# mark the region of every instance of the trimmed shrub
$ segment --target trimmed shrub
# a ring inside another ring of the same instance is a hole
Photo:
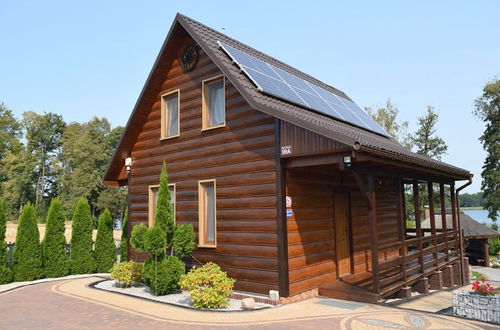
[[[140,225],[135,225],[132,230],[130,242],[132,247],[138,252],[144,252],[146,251],[144,245],[145,239],[145,235],[148,230],[148,228],[143,224],[138,224]]]
[[[167,248],[172,246],[173,237],[174,233],[174,217],[171,203],[170,202],[171,198],[170,193],[168,186],[168,176],[165,162],[164,161],[160,177],[160,182],[157,195],[157,205],[155,213],[155,225],[160,227],[164,231],[166,239],[166,246]]]
[[[155,225],[151,228],[147,230],[144,236],[144,249],[148,252],[153,256],[159,256],[164,253],[166,241],[165,237],[164,232],[160,227]]]
[[[114,242],[113,231],[113,221],[109,211],[106,208],[101,214],[99,218],[99,222],[96,239],[95,246],[95,252],[96,268],[97,272],[105,273],[110,271],[114,264],[116,260],[116,247]]]
[[[6,210],[4,200],[0,198],[0,284],[4,284],[12,282],[12,273],[8,265],[8,254],[7,245],[5,241],[6,227]]]
[[[228,277],[226,273],[222,271],[220,267],[214,263],[210,262],[201,267],[193,267],[188,274],[181,276],[180,283],[181,288],[188,290],[190,297],[196,308],[223,308],[227,306],[228,302],[228,297],[232,294],[235,280]]]
[[[28,202],[24,207],[21,214],[16,235],[16,241],[13,254],[13,263],[12,268],[15,281],[29,281],[39,279],[43,276],[42,257],[42,252],[39,239],[40,239],[36,219],[36,213],[34,207]]]
[[[125,211],[124,220],[123,218],[122,227],[122,232],[120,244],[120,261],[125,263],[128,259],[128,248],[127,241],[129,236],[128,235],[128,211]]]
[[[142,277],[142,273],[144,265],[143,263],[139,263],[131,261],[129,262],[124,262],[114,265],[111,270],[111,278],[115,280],[119,286],[124,287],[130,287],[135,284],[140,283]]]
[[[51,202],[46,221],[46,232],[42,247],[43,255],[43,262],[44,272],[46,277],[61,277],[69,274],[69,259],[66,250],[66,240],[64,235],[65,229],[65,220],[63,207],[61,201],[57,199],[53,199]]]
[[[179,281],[182,275],[185,274],[185,264],[175,256],[168,256],[158,261],[156,267],[156,277],[155,274],[155,262],[154,258],[149,258],[144,265],[143,278],[152,291],[157,295],[163,295],[172,293],[179,289]]]
[[[193,227],[191,224],[184,224],[176,227],[174,232],[173,243],[172,245],[174,253],[178,258],[182,259],[190,255],[193,250],[195,246],[195,235]]]
[[[93,273],[95,269],[95,263],[92,249],[93,245],[92,234],[93,228],[90,207],[86,199],[82,197],[79,200],[77,204],[73,216],[70,261],[71,274],[84,274]]]

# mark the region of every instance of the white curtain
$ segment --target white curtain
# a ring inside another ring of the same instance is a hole
[[[215,242],[215,207],[214,184],[206,184],[205,188],[206,198],[206,236],[207,242]]]
[[[178,133],[178,118],[179,114],[178,103],[178,96],[174,96],[167,99],[166,103],[167,111],[167,136],[177,135]]]
[[[210,84],[208,86],[209,91],[208,95],[209,101],[209,126],[213,126],[223,124],[225,116],[224,109],[224,105],[225,99],[224,95],[223,80],[218,81]]]

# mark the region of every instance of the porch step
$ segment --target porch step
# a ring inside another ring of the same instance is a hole
[[[375,303],[379,301],[380,297],[379,295],[359,287],[347,283],[339,280],[336,280],[319,287],[319,295],[325,296],[327,297],[355,301],[369,303]]]

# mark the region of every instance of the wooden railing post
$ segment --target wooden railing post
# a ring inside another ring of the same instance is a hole
[[[403,202],[404,204],[404,193],[402,185],[403,185],[402,180],[399,178],[396,179],[396,195],[397,211],[398,233],[398,237],[400,244],[401,242],[399,252],[401,258],[401,262],[400,266],[404,281],[406,282],[407,278],[406,269],[406,247],[403,243],[406,238],[405,220],[404,207]]]
[[[434,203],[434,195],[433,182],[428,181],[427,186],[428,190],[429,208],[430,218],[431,232],[433,239],[434,251],[433,256],[436,267],[438,267],[438,252],[436,230],[435,216]]]
[[[445,234],[446,257],[446,262],[449,262],[449,255],[448,234],[447,224],[446,213],[445,192],[444,183],[440,183],[440,206],[441,210],[442,228]]]
[[[463,280],[465,275],[464,264],[463,241],[461,229],[461,226],[458,218],[457,220],[456,203],[454,183],[451,183],[450,186],[451,208],[454,227],[454,234],[455,240],[458,240],[458,260],[459,260],[461,276],[459,277]]]
[[[373,289],[375,293],[379,293],[380,291],[379,275],[378,264],[378,247],[377,238],[376,215],[376,199],[374,185],[374,179],[372,174],[367,174],[367,195],[371,202],[369,204],[370,207],[368,216],[369,216],[370,227],[371,235],[371,251],[372,273]]]
[[[418,241],[418,251],[419,249],[418,259],[420,266],[420,270],[423,277],[425,274],[425,270],[423,258],[423,248],[422,237],[420,213],[420,197],[419,192],[418,181],[414,179],[413,184],[413,193],[414,207],[415,217],[416,233]]]

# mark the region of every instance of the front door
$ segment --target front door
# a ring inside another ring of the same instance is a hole
[[[335,251],[337,262],[338,276],[340,277],[351,273],[349,234],[349,202],[347,193],[334,193],[334,219],[335,241]]]

